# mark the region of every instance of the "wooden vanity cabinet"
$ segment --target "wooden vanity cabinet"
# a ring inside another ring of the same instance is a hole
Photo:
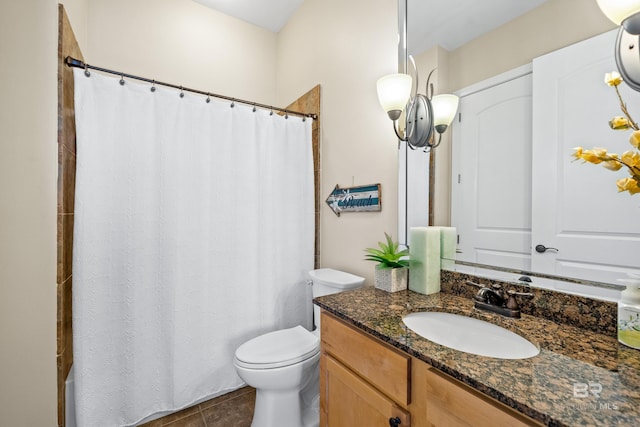
[[[373,336],[363,332],[323,310],[321,322],[320,401],[320,427],[331,427],[390,426],[390,418],[399,422],[399,427],[454,427],[458,426],[501,427],[541,426],[541,424],[488,397],[425,363],[402,352]]]
[[[415,405],[410,408],[415,427],[513,427],[538,426],[544,425],[527,417],[489,397],[417,359],[413,359],[412,391]]]
[[[358,330],[323,311],[321,319],[320,399],[320,427],[390,426],[390,419],[399,421],[398,426],[405,427],[411,425],[408,407],[410,400],[410,374],[411,358],[379,340]]]

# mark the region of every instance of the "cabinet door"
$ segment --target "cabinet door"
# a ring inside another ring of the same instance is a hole
[[[410,425],[410,418],[409,414],[380,392],[328,355],[323,354],[322,373],[324,386],[322,390],[324,401],[321,425],[327,427],[351,427],[355,426],[380,427],[390,427],[390,419],[397,417],[400,421],[399,426],[404,427]]]
[[[321,324],[322,350],[358,376],[366,379],[369,384],[382,391],[395,402],[405,409],[410,401],[410,389],[409,385],[410,365],[411,360],[409,356],[401,353],[370,335],[361,332],[323,311]]]

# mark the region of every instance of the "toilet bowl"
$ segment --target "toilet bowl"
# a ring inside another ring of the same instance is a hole
[[[320,347],[319,328],[311,332],[301,326],[265,333],[246,342],[235,351],[234,364],[238,374],[244,382],[256,389],[256,400],[252,427],[315,427],[319,425],[319,369]],[[332,269],[321,269],[310,272],[314,297],[356,288],[363,284],[364,278]],[[319,326],[319,310],[314,310],[314,324]]]

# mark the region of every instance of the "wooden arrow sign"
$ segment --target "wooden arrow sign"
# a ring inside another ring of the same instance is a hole
[[[333,191],[325,201],[338,217],[343,212],[364,212],[381,211],[380,183],[371,185],[343,188],[336,185]]]

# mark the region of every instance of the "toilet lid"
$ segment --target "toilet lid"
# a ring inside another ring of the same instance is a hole
[[[243,364],[252,365],[257,369],[263,369],[272,368],[290,365],[305,360],[319,352],[320,342],[319,338],[301,326],[297,326],[292,328],[275,331],[259,336],[248,341],[243,344],[236,350],[235,357],[237,361]]]

